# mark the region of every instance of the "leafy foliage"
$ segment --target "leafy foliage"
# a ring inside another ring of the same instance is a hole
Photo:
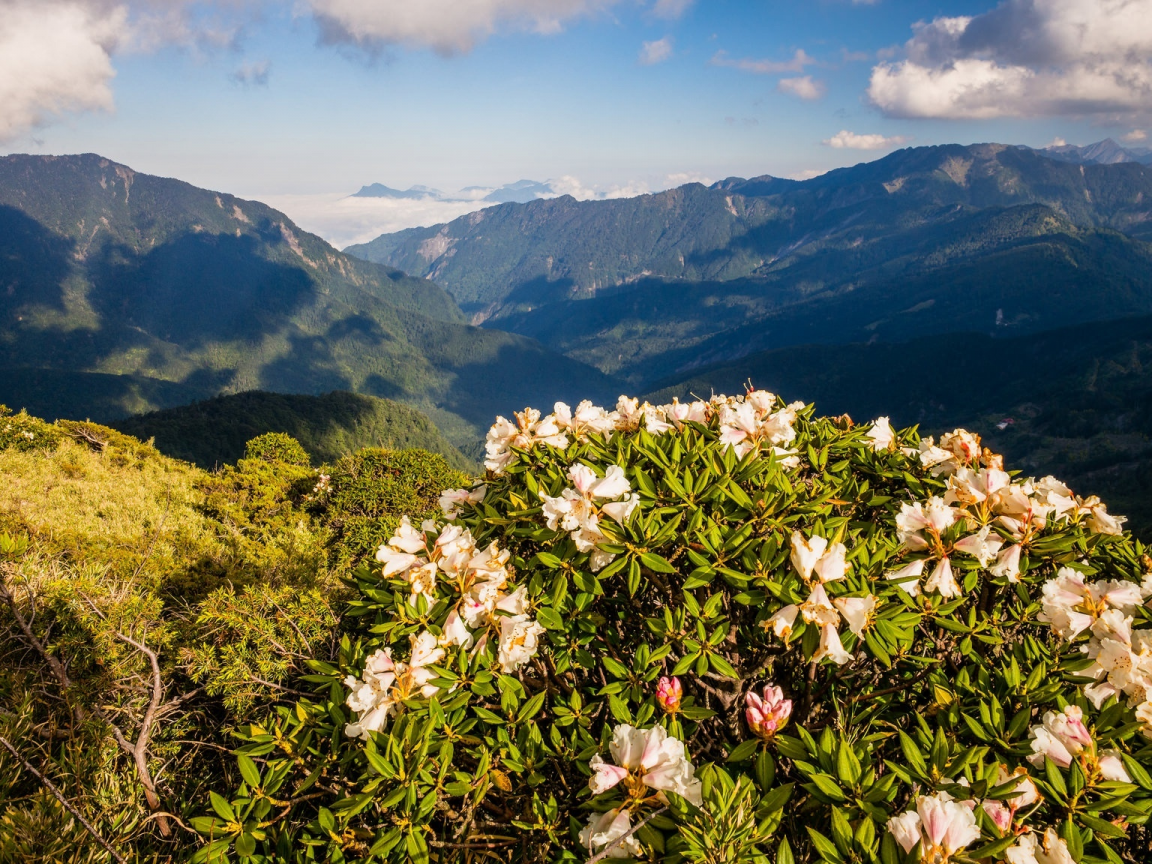
[[[339,496],[342,487],[311,467],[299,443],[285,437],[252,444],[252,456],[213,474],[164,456],[154,448],[113,429],[86,422],[43,420],[4,412],[0,425],[11,424],[0,451],[0,675],[0,735],[16,752],[0,745],[0,861],[107,863],[112,860],[92,831],[128,860],[184,861],[196,849],[187,825],[209,788],[238,781],[228,731],[248,715],[296,699],[298,679],[309,661],[334,659],[348,593],[330,562],[350,559],[316,495],[317,484]],[[405,496],[403,476],[392,476],[389,495],[375,502],[375,517],[388,520],[387,501],[401,502],[412,510],[439,469],[446,480],[463,481],[438,455],[394,453],[395,465],[427,466],[419,489]],[[374,451],[372,459],[388,462],[387,451]]]
[[[859,427],[758,391],[741,398],[654,407],[623,399],[612,414],[590,406],[498,420],[489,437],[485,488],[445,495],[454,521],[401,525],[372,565],[357,568],[350,624],[333,661],[311,662],[313,695],[241,726],[237,760],[242,781],[193,824],[206,840],[197,861],[585,861],[597,854],[656,862],[930,862],[1021,861],[1141,862],[1150,843],[1152,722],[1143,678],[1124,678],[1101,645],[1128,632],[1135,646],[1149,633],[1152,562],[1096,499],[1079,499],[1055,480],[1014,480],[974,436],[958,431],[937,442],[877,423]],[[1068,858],[1035,858],[1031,845]]]

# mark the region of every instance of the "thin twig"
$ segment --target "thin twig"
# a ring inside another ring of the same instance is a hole
[[[35,636],[31,622],[24,617],[16,603],[16,599],[7,586],[5,576],[13,573],[16,569],[12,564],[0,564],[0,598],[6,601],[26,639],[42,658],[56,678],[67,701],[67,695],[72,687],[72,683],[62,662],[50,653],[44,643]],[[77,723],[82,723],[87,715],[81,705],[73,705],[72,710]],[[35,606],[33,601],[32,609],[34,620]]]
[[[617,846],[622,843],[666,810],[667,810],[667,805],[654,812],[641,822],[631,828],[624,834],[608,845],[593,857],[588,860],[587,864],[595,864],[607,857],[609,852]]]
[[[4,736],[0,736],[0,745],[4,746],[23,766],[30,773],[39,780],[42,785],[49,790],[60,803],[81,825],[119,864],[129,864],[99,833],[65,797],[56,786],[25,759]]]

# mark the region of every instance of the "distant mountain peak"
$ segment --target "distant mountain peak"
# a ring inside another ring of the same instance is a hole
[[[398,190],[380,183],[373,183],[362,187],[358,192],[354,193],[349,197],[402,199],[417,200],[425,199],[444,200],[444,194],[436,189],[421,185],[415,185],[404,191]]]
[[[1144,164],[1152,164],[1152,152],[1145,148],[1125,148],[1110,137],[1085,146],[1059,144],[1040,149],[1040,153],[1054,159],[1079,164],[1116,164],[1134,162]]]

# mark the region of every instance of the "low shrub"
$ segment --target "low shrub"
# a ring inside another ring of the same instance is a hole
[[[196,861],[468,861],[829,862],[835,864],[1141,862],[1152,844],[1147,822],[1152,809],[1152,561],[1097,499],[1081,499],[1053,478],[1023,479],[962,429],[934,441],[879,421],[861,426],[755,390],[740,397],[654,407],[623,398],[612,413],[589,405],[499,418],[488,435],[485,485],[444,492],[439,520],[402,519],[371,565],[357,567],[349,628],[334,662],[315,661],[300,685],[316,692],[239,728],[239,786],[192,823],[205,839]]]

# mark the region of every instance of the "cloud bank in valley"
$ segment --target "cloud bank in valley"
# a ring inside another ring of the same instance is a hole
[[[1091,115],[1146,113],[1152,110],[1152,0],[1007,0],[989,12],[977,16],[941,17],[917,25],[900,61],[880,63],[873,68],[867,93],[870,101],[887,116],[909,118],[985,119],[1006,116]]]

